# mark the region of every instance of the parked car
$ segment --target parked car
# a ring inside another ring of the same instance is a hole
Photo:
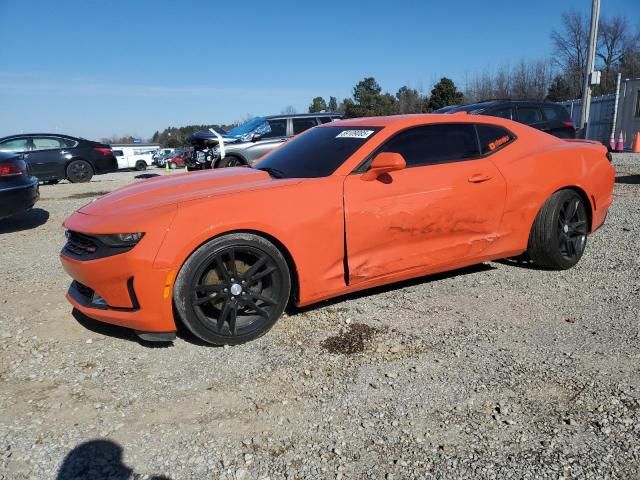
[[[191,157],[192,153],[192,149],[184,149],[175,152],[164,161],[168,163],[170,169],[184,168],[187,163]]]
[[[30,172],[42,182],[56,182],[65,178],[73,183],[89,182],[93,175],[102,174],[117,171],[117,163],[110,147],[105,144],[71,136],[56,134],[21,134],[0,138],[0,151],[24,153],[24,158],[29,164]]]
[[[217,168],[244,165],[251,165],[263,156],[293,136],[303,132],[307,129],[344,118],[342,114],[330,112],[322,113],[283,115],[276,115],[264,117],[256,117],[243,124],[232,129],[223,136],[226,157],[222,159],[218,137],[209,131],[199,131],[191,135],[188,140],[194,147],[194,154],[189,164],[189,168]]]
[[[548,102],[502,99],[485,101],[456,107],[445,107],[433,113],[446,113],[450,114],[463,111],[473,114],[478,114],[495,116],[512,120],[522,123],[560,138],[576,138],[576,129],[567,110],[561,105]]]
[[[173,153],[175,149],[171,148],[161,148],[152,153],[152,158],[153,162],[157,165],[157,161],[161,158],[169,154]]]
[[[389,283],[527,253],[535,265],[550,269],[569,269],[577,263],[585,250],[588,235],[602,226],[613,198],[614,172],[608,152],[601,144],[582,140],[564,141],[513,121],[495,117],[461,114],[359,118],[321,125],[291,139],[250,168],[215,169],[191,175],[163,176],[125,187],[84,206],[64,221],[69,239],[60,256],[64,268],[73,280],[67,297],[73,306],[89,317],[135,329],[143,338],[168,340],[174,336],[178,321],[204,341],[216,344],[239,344],[268,332],[289,302],[302,306],[347,293]]]
[[[117,159],[118,169],[134,169],[140,171],[144,170],[149,166],[153,165],[154,161],[153,154],[159,149],[159,145],[129,144],[112,144],[111,147],[116,158]]]
[[[23,159],[23,155],[9,152],[0,152],[0,219],[6,218],[19,213],[23,212],[32,208],[39,198],[39,190],[38,179],[30,174],[27,162]]]

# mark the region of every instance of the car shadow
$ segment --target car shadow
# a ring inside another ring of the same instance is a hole
[[[151,173],[145,173],[143,174],[139,174],[134,177],[136,179],[145,179],[157,177],[161,176],[161,174]]]
[[[79,324],[86,329],[103,336],[108,336],[122,340],[126,340],[137,343],[147,348],[167,348],[173,345],[171,341],[161,342],[152,342],[143,340],[131,329],[98,321],[89,317],[80,311],[74,308],[72,311],[72,315]]]
[[[142,474],[136,472],[123,462],[123,450],[122,446],[110,440],[102,439],[96,439],[82,443],[71,450],[64,459],[57,473],[56,480],[77,480],[81,479],[108,480],[127,480],[131,478],[142,478]],[[166,475],[144,475],[150,480],[172,480]]]
[[[11,233],[33,229],[43,225],[48,221],[50,215],[48,211],[40,208],[34,208],[30,210],[2,220],[0,220],[0,234]]]
[[[487,263],[480,264],[451,271],[419,277],[385,285],[378,287],[369,288],[364,290],[344,295],[330,299],[304,307],[297,307],[293,305],[288,305],[287,312],[290,315],[311,311],[315,309],[334,305],[349,300],[357,299],[396,290],[403,288],[436,282],[461,276],[471,275],[493,270],[497,268]]]
[[[621,176],[617,176],[615,179],[615,183],[622,184],[640,184],[640,175],[623,175]]]

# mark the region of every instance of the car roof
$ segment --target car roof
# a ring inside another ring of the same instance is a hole
[[[537,105],[562,107],[560,105],[548,101],[529,99],[508,99],[490,99],[463,105],[459,105],[451,109],[450,112],[454,112],[466,110],[466,111],[504,105],[504,106],[511,105],[530,105],[532,104]]]
[[[0,140],[19,137],[42,137],[40,136],[49,137],[61,137],[75,140],[79,141],[80,140],[87,140],[80,137],[75,137],[70,135],[58,133],[24,133],[22,134],[16,134],[10,135],[0,138]]]
[[[316,112],[314,113],[292,114],[286,114],[265,116],[264,118],[269,119],[294,118],[303,118],[323,116],[334,116],[343,117],[344,114],[336,112]]]
[[[471,115],[464,111],[460,112],[433,114],[413,114],[373,117],[366,117],[345,119],[317,126],[316,128],[328,128],[344,126],[359,127],[390,127],[397,130],[410,127],[423,125],[443,123],[478,123],[494,125],[498,125],[513,131],[520,131],[523,125],[508,119],[493,116],[481,115]]]

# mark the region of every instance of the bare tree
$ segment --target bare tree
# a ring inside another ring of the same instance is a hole
[[[467,88],[465,92],[465,98],[470,101],[480,101],[493,98],[537,99],[541,100],[546,97],[548,89],[552,82],[552,66],[548,60],[527,60],[523,59],[512,68],[508,65],[500,66],[495,73],[487,70],[473,77],[467,84]]]
[[[608,18],[602,18],[599,24],[597,57],[602,64],[603,73],[601,87],[602,93],[612,93],[615,89],[615,77],[617,73],[618,65],[625,55],[631,54],[637,51],[640,45],[640,32],[632,33],[625,17],[619,16]]]
[[[281,114],[292,115],[297,113],[297,111],[294,106],[289,105],[287,106],[281,110]]]
[[[554,55],[553,62],[563,72],[571,91],[571,95],[577,98],[581,95],[585,77],[584,78],[587,55],[589,29],[586,17],[581,13],[576,10],[562,13],[562,27],[560,31],[554,29],[551,34],[551,39],[554,46]]]

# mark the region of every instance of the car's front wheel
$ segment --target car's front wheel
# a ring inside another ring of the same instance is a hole
[[[66,176],[69,181],[73,183],[82,183],[89,182],[94,174],[92,166],[85,160],[74,160],[67,165],[66,172]]]
[[[584,252],[586,245],[588,229],[588,212],[584,200],[576,191],[567,189],[554,193],[544,204],[535,219],[530,235],[527,253],[535,265],[551,269],[562,270],[570,268],[577,264]]]
[[[240,344],[256,338],[264,334],[273,326],[284,310],[288,302],[291,289],[291,282],[289,268],[282,254],[272,243],[257,235],[239,233],[225,235],[214,239],[197,249],[184,264],[176,280],[173,297],[176,308],[185,326],[195,335],[204,341],[213,344]]]

